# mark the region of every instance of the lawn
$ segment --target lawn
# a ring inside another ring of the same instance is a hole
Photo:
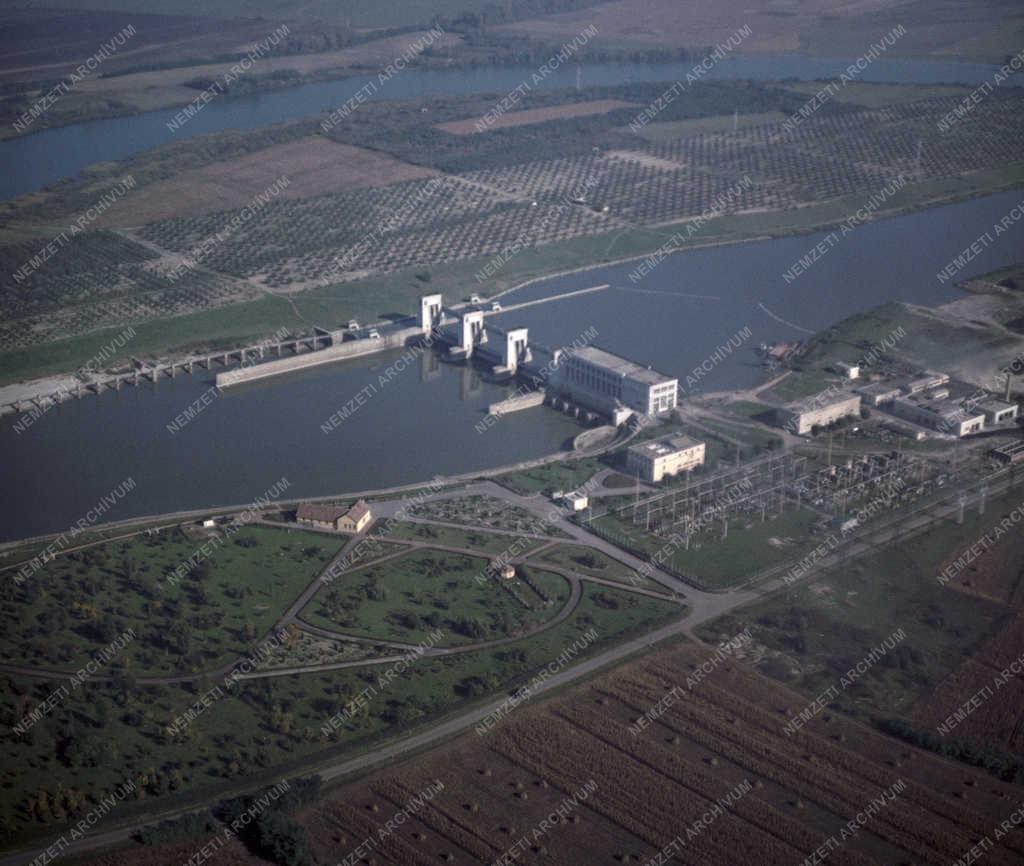
[[[65,813],[56,817],[49,804],[64,800],[59,791],[81,792],[83,805],[66,813],[75,819],[128,778],[139,778],[144,800],[117,804],[119,820],[153,807],[155,798],[178,794],[193,796],[200,790],[261,774],[276,779],[295,770],[298,761],[323,752],[332,741],[321,733],[321,727],[358,694],[366,694],[366,712],[357,713],[334,735],[333,753],[340,756],[458,709],[467,701],[506,691],[558,657],[576,641],[577,659],[682,614],[681,606],[605,587],[584,586],[581,602],[569,619],[542,633],[505,646],[441,658],[422,658],[391,678],[381,666],[244,682],[212,701],[177,740],[164,735],[163,727],[195,702],[206,687],[169,686],[144,688],[98,683],[74,692],[33,728],[30,736],[0,742],[0,809],[9,817],[9,841],[31,834],[50,841]],[[13,716],[46,697],[54,687],[50,682],[8,678],[0,698],[0,711]],[[47,806],[32,809],[39,819],[29,819],[28,800],[38,803],[43,792]],[[74,751],[63,746],[71,730],[76,731]],[[597,638],[582,637],[592,628]]]
[[[553,574],[544,579],[542,588],[555,602],[545,607],[532,593],[523,597],[533,608],[528,609],[501,586],[499,582],[486,576],[489,559],[433,549],[420,549],[388,561],[347,572],[319,592],[304,610],[303,617],[312,624],[358,636],[413,643],[426,642],[433,631],[440,629],[445,635],[438,645],[453,646],[513,636],[550,618],[563,606],[569,591],[565,580]]]
[[[665,564],[679,574],[681,578],[703,590],[724,590],[741,584],[765,569],[800,556],[812,543],[811,530],[819,515],[807,509],[789,511],[761,522],[759,515],[729,519],[727,538],[722,538],[723,525],[721,519],[692,542],[689,550],[680,547],[672,552]],[[611,514],[596,519],[592,526],[607,534],[608,540],[630,550],[653,554],[665,548],[668,542],[632,524],[627,513],[623,520]]]
[[[486,532],[440,525],[406,522],[388,522],[386,533],[381,529],[381,537],[466,549],[482,554],[497,556],[507,553],[514,556],[524,555],[529,551],[543,544],[542,540],[520,537],[492,532]]]
[[[559,490],[566,492],[575,490],[588,481],[592,476],[605,467],[595,458],[585,458],[580,460],[569,460],[545,464],[541,466],[496,477],[495,481],[522,495]]]
[[[578,572],[582,574],[625,583],[631,583],[636,586],[648,589],[664,589],[661,585],[640,576],[631,568],[599,551],[591,548],[575,545],[557,545],[544,551],[536,557],[534,561],[547,563]]]
[[[189,527],[190,536],[178,528],[97,545],[56,558],[18,586],[11,579],[5,582],[0,655],[5,661],[64,670],[77,669],[129,628],[137,635],[122,651],[135,675],[195,671],[217,667],[241,655],[271,628],[284,609],[323,568],[342,543],[317,533],[249,526],[229,535]],[[194,567],[176,581],[167,578],[192,556]],[[196,555],[205,543],[207,555]]]

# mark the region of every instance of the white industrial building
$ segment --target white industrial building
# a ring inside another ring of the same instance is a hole
[[[560,356],[558,362],[559,376],[556,384],[575,402],[610,416],[617,422],[630,410],[644,416],[655,416],[672,410],[677,406],[678,380],[664,375],[607,351],[591,346],[587,346]]]
[[[626,464],[629,472],[649,482],[659,482],[666,476],[670,476],[693,469],[705,463],[706,444],[685,436],[676,436],[671,438],[641,443],[627,449]]]
[[[1018,405],[1014,403],[1005,402],[1001,400],[992,399],[981,403],[977,407],[984,415],[986,424],[993,425],[1015,420],[1018,415]]]
[[[877,407],[886,403],[890,403],[901,395],[901,390],[898,386],[884,382],[874,382],[856,389],[856,393],[860,394],[865,402],[872,406]]]
[[[776,410],[776,423],[780,426],[788,429],[798,435],[805,435],[811,432],[814,427],[825,427],[845,417],[858,417],[861,409],[861,398],[859,394],[826,391],[806,400],[795,402]]]
[[[946,400],[915,400],[901,397],[892,403],[891,411],[898,417],[929,428],[938,432],[955,436],[959,438],[979,431],[984,428],[985,416],[981,412],[966,411],[959,406]]]

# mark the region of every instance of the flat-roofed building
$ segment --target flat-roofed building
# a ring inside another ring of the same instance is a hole
[[[984,428],[985,417],[982,413],[966,410],[947,400],[939,400],[935,401],[900,398],[893,402],[891,410],[896,416],[939,432],[955,436],[959,438],[979,431]]]
[[[834,365],[837,372],[846,379],[853,380],[859,378],[860,374],[860,368],[858,364],[839,361]]]
[[[884,382],[874,382],[856,389],[856,393],[860,394],[865,402],[872,406],[876,407],[891,402],[901,395],[901,390],[899,386]]]
[[[859,415],[861,407],[861,396],[840,391],[836,392],[826,391],[802,401],[798,401],[777,409],[775,415],[778,426],[787,428],[797,435],[805,435],[812,432],[813,428],[827,426],[845,417],[855,417]]]
[[[560,355],[558,363],[557,385],[575,402],[613,417],[617,410],[624,406],[641,415],[654,416],[670,411],[677,406],[678,380],[596,347],[588,346]]]
[[[577,492],[570,492],[564,496],[564,500],[571,511],[584,511],[589,505],[589,497],[585,494]]]
[[[1018,415],[1018,405],[1014,403],[1010,403],[999,400],[991,399],[978,404],[976,408],[984,414],[986,424],[993,425],[1015,420]]]
[[[947,374],[933,371],[926,371],[920,375],[906,382],[903,386],[904,393],[911,395],[943,386],[949,384],[950,378]]]
[[[627,450],[626,461],[627,469],[632,473],[649,482],[659,482],[666,476],[672,476],[684,471],[688,471],[704,464],[706,451],[706,444],[685,436],[676,436],[634,445]]]

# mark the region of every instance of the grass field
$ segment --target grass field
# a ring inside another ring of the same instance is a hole
[[[414,643],[424,642],[436,628],[445,632],[441,645],[457,645],[513,636],[554,616],[568,598],[569,588],[563,577],[537,574],[536,581],[554,604],[547,606],[527,588],[524,599],[533,606],[528,609],[486,574],[488,559],[424,548],[378,564],[347,572],[319,591],[302,614],[310,623],[358,636]]]
[[[641,576],[624,564],[599,551],[590,548],[574,545],[557,545],[544,551],[536,557],[535,561],[548,563],[578,572],[582,574],[626,583],[647,589],[662,590],[662,585]]]
[[[722,522],[718,521],[698,538],[694,539],[689,550],[677,548],[665,562],[701,590],[723,590],[745,582],[758,573],[781,562],[798,558],[810,543],[812,526],[820,517],[808,509],[798,509],[761,522],[760,517],[753,515],[743,519],[729,519],[728,534],[724,539]],[[666,541],[631,523],[627,514],[624,520],[611,514],[594,520],[593,525],[607,533],[609,540],[621,539],[624,547],[652,554],[664,549]]]
[[[510,473],[494,478],[497,482],[522,495],[529,495],[542,492],[560,490],[567,492],[575,490],[583,485],[595,474],[605,467],[600,461],[594,458],[585,458],[580,460],[559,461],[530,469]]]
[[[512,550],[517,551],[516,555],[524,555],[544,543],[540,540],[528,539],[499,533],[476,531],[472,529],[461,529],[456,527],[408,522],[390,522],[386,534],[381,529],[381,537],[420,542],[436,545],[463,548],[479,554],[497,556]]]
[[[994,517],[1019,504],[1019,493],[990,502],[986,518],[968,514],[963,525],[944,521],[925,534],[842,566],[814,580],[797,584],[789,592],[699,627],[701,636],[712,640],[748,627],[764,653],[757,663],[761,671],[814,697],[833,684],[873,648],[902,628],[906,636],[899,648],[836,698],[837,707],[854,715],[892,717],[906,712],[981,646],[1011,614],[999,602],[967,595],[939,583],[937,576],[949,557],[958,555],[981,536]]]
[[[383,668],[326,672],[239,684],[210,705],[177,740],[164,735],[162,728],[194,702],[205,685],[194,688],[91,685],[75,692],[32,729],[30,737],[0,742],[0,807],[10,818],[5,842],[33,837],[52,840],[65,818],[75,819],[125,780],[149,768],[141,785],[143,803],[120,803],[117,814],[120,819],[151,807],[155,798],[171,795],[187,796],[242,776],[281,774],[298,760],[323,752],[332,741],[337,755],[382,737],[388,737],[462,706],[466,702],[522,682],[593,628],[584,655],[681,613],[680,606],[603,587],[584,586],[581,602],[570,618],[545,632],[503,647],[444,658],[423,658],[395,677],[383,680]],[[4,714],[13,716],[46,697],[53,688],[50,683],[8,678],[0,702]],[[361,692],[367,695],[365,713],[357,713],[329,740],[320,733],[321,726]],[[48,804],[62,800],[59,791],[73,789],[81,793],[83,806],[55,815]],[[89,728],[78,734],[75,754],[61,747],[69,730],[83,724]],[[42,812],[33,805],[44,791],[47,807]]]
[[[249,526],[226,538],[215,532],[194,532],[189,536],[176,529],[92,547],[56,558],[18,586],[11,580],[4,580],[2,657],[5,661],[75,671],[130,627],[137,634],[120,655],[135,675],[210,669],[240,656],[269,630],[284,609],[319,572],[341,546],[339,541],[319,534]],[[167,579],[206,543],[208,552],[181,580]]]

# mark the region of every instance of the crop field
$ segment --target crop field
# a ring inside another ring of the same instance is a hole
[[[254,278],[271,288],[303,289],[368,274],[497,254],[515,244],[535,245],[611,231],[624,220],[641,225],[668,224],[710,213],[740,213],[793,208],[805,203],[861,194],[866,200],[902,173],[922,181],[1019,161],[1014,143],[1024,132],[1018,97],[992,97],[973,111],[969,129],[957,126],[937,137],[934,124],[956,103],[952,98],[931,97],[877,109],[849,110],[806,120],[787,132],[771,121],[733,131],[709,132],[602,152],[500,166],[447,176],[442,180],[416,180],[294,201],[273,201],[255,222],[219,245],[206,262],[208,267],[239,277]],[[183,253],[219,231],[233,216],[226,213],[155,222],[141,229],[139,236],[167,250]],[[925,141],[917,174],[917,141]],[[568,203],[579,195],[585,203]]]
[[[125,61],[123,50],[106,61],[106,70],[130,63],[146,62],[171,50],[178,52],[207,51],[211,54],[226,52],[250,39],[264,37],[266,25],[240,19],[229,22],[193,15],[194,8],[181,15],[147,14],[139,11],[137,4],[120,13],[94,10],[71,11],[71,4],[60,9],[6,7],[0,16],[0,75],[11,80],[21,77],[55,75],[69,70],[95,53],[98,47],[127,26],[134,25],[137,31],[125,48],[130,51],[131,60]]]
[[[419,180],[296,201],[273,201],[264,208],[256,225],[233,235],[204,258],[205,266],[241,277],[256,277],[272,288],[336,283],[357,274],[394,271],[423,263],[447,261],[497,253],[519,239],[539,237],[538,220],[544,220],[544,237],[570,238],[597,224],[608,222],[585,208],[536,208],[459,179],[447,177],[440,181]],[[139,236],[168,250],[183,254],[224,229],[234,214],[229,212],[152,223],[139,230]]]
[[[565,579],[553,574],[534,573],[531,581],[536,589],[517,579],[514,583],[487,577],[488,560],[457,553],[428,549],[422,549],[348,572],[321,590],[311,603],[308,621],[318,626],[343,630],[347,634],[416,643],[426,640],[435,628],[444,631],[443,645],[472,643],[517,635],[544,622],[564,606],[570,594]]]
[[[478,134],[492,128],[496,129],[541,123],[550,120],[557,120],[599,114],[624,108],[639,108],[636,104],[619,100],[595,100],[551,107],[507,112],[487,123],[484,130],[479,130],[476,125],[484,118],[477,118],[445,122],[437,125],[437,129],[457,135]]]
[[[324,139],[300,124],[269,136],[263,149],[248,141],[232,144],[250,155],[213,161],[179,144],[151,169],[145,185],[110,210],[106,218],[121,225],[171,213],[118,236],[102,230],[83,233],[17,286],[10,275],[39,251],[30,241],[3,247],[5,301],[0,351],[12,351],[126,322],[138,323],[257,301],[266,293],[341,287],[352,281],[506,257],[513,252],[715,215],[721,221],[803,208],[811,202],[838,202],[841,217],[863,205],[901,174],[914,181],[891,197],[892,208],[908,207],[954,177],[1004,169],[1021,161],[1015,144],[1024,134],[1021,96],[995,93],[972,110],[970,118],[939,135],[935,126],[958,98],[938,95],[872,108],[835,104],[786,131],[763,110],[774,106],[799,107],[803,95],[777,89],[745,92],[713,83],[680,110],[683,118],[717,117],[730,93],[760,123],[651,141],[622,131],[625,109],[544,124],[558,133],[554,142],[527,136],[530,126],[459,136],[440,132],[401,104],[367,103],[367,119],[383,121],[381,136],[368,139],[364,123],[345,122]],[[238,203],[293,171],[293,183],[244,224],[225,232],[239,212]],[[171,283],[167,271],[213,238],[198,267]],[[236,209],[212,212],[221,184],[228,183]],[[458,117],[458,100],[436,105],[440,118]],[[165,180],[167,167],[180,164],[186,172]],[[492,144],[462,151],[447,142]],[[557,158],[528,159],[528,153],[564,153]],[[621,87],[606,94],[631,95]],[[111,256],[90,255],[110,247]],[[574,135],[572,124],[588,125]],[[452,173],[431,176],[439,167]],[[476,99],[478,112],[489,103]]]
[[[97,220],[96,224],[108,227],[138,226],[161,220],[208,214],[243,207],[281,178],[287,178],[287,185],[279,194],[284,199],[298,199],[365,187],[376,187],[433,176],[437,171],[401,162],[386,155],[332,141],[322,136],[314,136],[271,146],[237,158],[182,172],[171,179],[150,184],[136,191]]]
[[[249,526],[226,538],[214,532],[192,540],[178,529],[98,545],[57,557],[17,585],[12,579],[3,581],[3,633],[0,654],[3,660],[61,670],[76,670],[130,627],[137,633],[121,654],[137,673],[167,673],[208,668],[232,660],[270,629],[282,610],[329,561],[340,543],[318,534]],[[211,553],[179,579],[167,579],[207,541]]]
[[[322,862],[340,862],[370,838],[372,858],[417,866],[438,862],[491,864],[512,850],[515,860],[538,857],[547,865],[647,863],[678,834],[683,838],[670,861],[695,866],[748,862],[790,866],[809,856],[884,791],[900,788],[849,840],[830,851],[829,862],[847,866],[917,862],[952,863],[1019,804],[1019,790],[902,744],[834,713],[826,713],[790,738],[782,730],[787,713],[796,711],[805,699],[729,660],[691,687],[687,681],[709,650],[686,644],[618,669],[541,705],[517,709],[483,735],[469,734],[448,749],[342,789],[300,816]],[[986,862],[1011,865],[1024,856],[1024,840],[1011,833],[986,853]],[[422,798],[395,832],[378,836],[377,829],[431,785],[434,795]],[[704,833],[698,823],[717,801],[734,794]],[[636,733],[629,729],[646,713],[650,721]],[[540,823],[562,806],[563,816]]]
[[[101,230],[74,235],[52,256],[18,282],[14,274],[40,253],[45,241],[28,241],[0,247],[0,351],[14,350],[41,341],[49,341],[110,327],[251,300],[259,296],[261,291],[224,275],[201,269],[189,270],[173,281],[153,267],[160,254],[117,233]]]
[[[1024,653],[1024,537],[1012,534],[1003,536],[950,581],[949,586],[972,597],[1001,602],[1011,612],[977,651],[914,706],[911,715],[916,725],[925,730],[935,730],[975,696],[980,695],[979,703],[965,718],[954,721],[948,735],[956,739],[1017,754],[1024,754],[1024,681],[1010,666],[1015,663],[1019,669]],[[994,512],[996,520],[1006,514],[1006,508]],[[945,565],[949,565],[963,551],[957,550]],[[990,527],[984,537],[992,539]]]

